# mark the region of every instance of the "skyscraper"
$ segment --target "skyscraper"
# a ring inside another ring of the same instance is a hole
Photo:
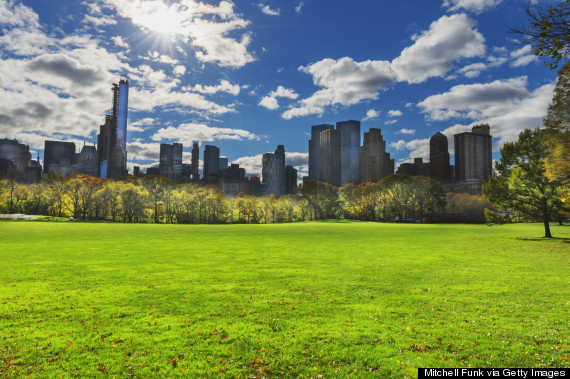
[[[285,193],[285,151],[283,145],[278,145],[274,153],[267,153],[263,155],[262,162],[262,183],[265,187],[265,194],[274,194],[277,198]]]
[[[180,143],[175,143],[171,144],[160,144],[160,155],[159,166],[160,176],[167,178],[174,181],[181,182],[182,180],[182,157],[183,145]]]
[[[341,186],[341,133],[339,130],[327,129],[320,133],[319,169],[319,181],[328,183],[337,187]]]
[[[220,151],[218,147],[211,145],[206,145],[204,151],[203,176],[204,184],[217,184],[219,168],[219,155]]]
[[[360,143],[360,121],[351,120],[347,121],[337,122],[336,128],[341,134],[341,185],[344,185],[350,182],[358,182],[360,178],[359,167]]]
[[[360,149],[360,182],[370,182],[374,183],[379,181],[383,178],[393,173],[393,160],[390,159],[390,154],[385,152],[385,146],[386,144],[381,134],[381,130],[376,128],[371,128],[368,132],[364,133],[364,138],[363,145]]]
[[[113,94],[113,108],[112,115],[106,115],[105,124],[100,126],[100,132],[98,136],[98,149],[100,165],[100,177],[104,179],[109,178],[117,178],[127,174],[126,164],[127,160],[126,141],[127,135],[128,97],[129,82],[125,79],[121,79],[118,84],[114,83],[112,88]]]
[[[489,125],[478,125],[472,128],[472,132],[467,132],[454,135],[455,151],[455,169],[457,182],[478,182],[482,183],[487,182],[492,171],[492,138]]]
[[[195,181],[199,179],[198,171],[199,167],[199,142],[197,141],[193,141],[192,155],[191,168],[191,181]]]
[[[330,129],[334,129],[334,125],[323,124],[319,125],[313,125],[311,128],[311,138],[309,141],[309,178],[316,181],[320,181],[319,172],[319,165],[320,137],[320,133],[325,130]]]
[[[430,150],[429,177],[435,180],[442,184],[450,182],[452,179],[452,175],[450,163],[450,158],[448,150],[448,140],[446,136],[439,131],[430,138]]]
[[[99,163],[98,154],[95,146],[90,146],[84,145],[81,151],[76,157],[78,168],[78,172],[95,177],[99,176]]]

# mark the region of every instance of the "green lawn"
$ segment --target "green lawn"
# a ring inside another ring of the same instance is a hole
[[[62,377],[74,375],[85,377],[195,377],[199,376],[246,377],[298,376],[307,377],[341,377],[350,373],[358,377],[416,377],[418,367],[569,367],[570,249],[570,227],[552,225],[552,233],[560,239],[544,240],[542,224],[491,226],[477,225],[421,225],[342,222],[269,225],[224,225],[196,226],[139,224],[16,222],[0,221],[0,376]]]

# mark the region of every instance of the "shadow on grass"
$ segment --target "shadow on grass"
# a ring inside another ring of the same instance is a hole
[[[525,238],[515,237],[515,239],[523,241],[529,241],[542,242],[555,240],[559,240],[565,243],[570,243],[570,238],[552,237],[548,238],[544,237],[536,238]]]

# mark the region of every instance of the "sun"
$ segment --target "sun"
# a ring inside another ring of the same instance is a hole
[[[169,7],[161,1],[154,0],[141,3],[133,13],[132,22],[140,25],[151,31],[162,34],[183,34],[183,25],[187,18],[183,15],[179,6],[176,3]]]

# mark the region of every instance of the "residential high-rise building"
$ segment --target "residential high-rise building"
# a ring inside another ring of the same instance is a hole
[[[341,186],[351,182],[355,183],[359,181],[360,177],[359,167],[360,143],[360,121],[353,120],[338,122],[337,121],[336,128],[341,134]]]
[[[323,124],[319,125],[313,125],[311,128],[311,138],[309,141],[309,178],[316,181],[320,181],[319,173],[319,169],[320,161],[319,157],[320,145],[320,133],[325,130],[330,129],[334,129],[334,125]]]
[[[199,168],[199,142],[197,141],[193,141],[192,155],[191,166],[192,164],[191,171],[191,181],[195,181],[199,180],[199,176],[198,172]]]
[[[99,177],[99,162],[98,153],[95,146],[90,146],[84,145],[81,151],[76,158],[78,168],[78,172],[95,177]]]
[[[285,193],[285,151],[283,145],[278,145],[274,153],[267,153],[263,155],[262,162],[262,185],[264,186],[266,194],[274,194],[277,198]]]
[[[423,162],[423,158],[414,158],[414,163],[401,163],[398,169],[397,174],[403,174],[413,176],[420,176],[429,177],[429,163]]]
[[[489,125],[478,125],[472,128],[472,132],[467,132],[454,135],[455,153],[455,173],[457,182],[478,182],[483,183],[487,182],[492,172],[492,138]]]
[[[297,187],[297,170],[292,166],[289,165],[285,166],[285,194],[292,194],[294,189]]]
[[[225,195],[235,196],[241,192],[245,192],[247,186],[248,188],[249,186],[246,180],[244,168],[240,168],[238,164],[231,164],[230,166],[220,172],[220,188]]]
[[[206,145],[204,151],[203,174],[204,185],[211,184],[217,184],[219,176],[219,156],[220,150],[218,147],[210,145]]]
[[[328,129],[320,133],[319,169],[319,181],[328,183],[334,186],[341,187],[341,131],[332,129]]]
[[[160,155],[159,166],[160,176],[167,178],[173,181],[182,182],[182,157],[183,145],[180,143],[174,143],[172,144],[160,144]]]
[[[442,184],[452,181],[452,173],[450,163],[450,158],[448,150],[448,140],[446,136],[439,131],[430,138],[430,151],[429,174],[430,178],[431,178]]]
[[[374,183],[379,181],[383,178],[393,173],[394,169],[393,170],[394,161],[390,158],[390,154],[385,152],[385,146],[386,144],[381,134],[381,130],[376,128],[370,128],[369,132],[364,133],[364,138],[363,145],[360,149],[360,182],[370,182]]]
[[[70,166],[75,163],[75,156],[76,148],[75,143],[71,142],[52,141],[46,140],[44,144],[44,161],[43,172],[47,174],[52,168],[61,167],[66,167],[60,170],[58,169],[60,174],[66,176],[72,173]]]
[[[129,81],[125,79],[121,79],[118,84],[114,83],[112,88],[113,94],[113,110],[111,115],[106,115],[105,124],[100,126],[100,132],[98,136],[98,150],[100,166],[100,177],[104,179],[109,178],[117,178],[127,174],[126,164],[127,162],[127,152],[126,148],[127,130],[128,104],[128,97]]]

